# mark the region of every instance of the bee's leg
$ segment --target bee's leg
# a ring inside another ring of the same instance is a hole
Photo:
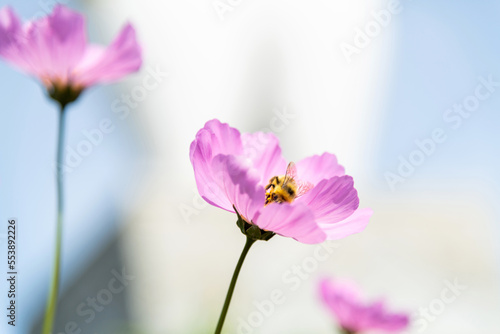
[[[266,186],[265,190],[267,190],[272,187],[274,189],[278,183],[279,180],[278,177],[274,176],[276,177],[274,177],[269,180],[269,184]]]
[[[271,196],[270,194],[266,194],[265,204],[263,205],[266,205],[270,203],[271,201]]]

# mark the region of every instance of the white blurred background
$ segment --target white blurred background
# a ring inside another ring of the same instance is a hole
[[[61,306],[70,315],[57,319],[60,332],[68,321],[76,321],[83,333],[110,332],[105,325],[115,307],[125,307],[127,333],[210,333],[214,329],[233,270],[244,243],[233,215],[205,204],[197,194],[188,152],[194,136],[207,120],[217,118],[245,132],[272,130],[280,139],[285,157],[292,162],[324,151],[335,153],[349,175],[353,175],[363,207],[373,207],[375,214],[364,233],[322,246],[310,246],[277,236],[253,247],[243,268],[226,322],[225,333],[262,334],[334,333],[335,323],[318,299],[317,282],[324,275],[354,279],[367,292],[367,298],[385,297],[393,309],[411,312],[415,324],[408,333],[498,333],[496,316],[500,310],[499,188],[498,117],[500,87],[484,86],[482,78],[500,82],[498,4],[436,1],[356,1],[241,0],[127,1],[110,0],[102,1],[63,2],[87,14],[91,40],[107,44],[127,20],[134,24],[145,52],[144,69],[117,86],[93,88],[72,108],[68,127],[70,148],[85,138],[82,131],[96,128],[102,118],[111,118],[116,127],[67,178],[67,221],[64,239],[63,288],[69,295],[81,276],[106,252],[108,243],[118,239],[121,261],[100,266],[106,283],[112,270],[124,268],[133,276],[122,302],[115,300],[96,316],[103,327],[88,324],[73,309],[100,290],[88,289]],[[0,85],[4,107],[0,124],[3,139],[0,148],[5,163],[0,166],[2,220],[17,215],[21,225],[21,320],[19,333],[26,333],[36,322],[45,303],[52,258],[54,214],[53,163],[55,132],[55,113],[34,81],[1,64]],[[479,84],[491,94],[459,121],[446,111],[458,104],[469,103]],[[27,19],[55,4],[51,2],[7,2]],[[274,289],[282,292],[285,300],[266,315],[255,305],[269,299]],[[441,139],[425,155],[416,142],[427,142],[435,129],[442,129]],[[452,303],[442,300],[449,283],[461,285]],[[140,87],[155,73],[159,85],[147,91]],[[402,175],[401,159],[417,162]],[[123,93],[133,96],[129,107],[122,101]]]

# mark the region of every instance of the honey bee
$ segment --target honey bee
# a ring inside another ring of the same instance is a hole
[[[295,199],[303,195],[313,187],[312,183],[297,180],[297,170],[294,163],[290,162],[287,167],[285,175],[272,177],[265,189],[266,191],[266,196],[265,205],[275,202],[280,204],[285,202],[290,203]]]

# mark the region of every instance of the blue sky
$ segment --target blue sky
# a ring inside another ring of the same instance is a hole
[[[466,180],[486,184],[498,193],[500,182],[497,172],[500,166],[500,157],[498,153],[500,88],[480,105],[478,109],[455,130],[443,120],[443,112],[473,93],[480,76],[486,78],[490,75],[500,83],[500,30],[498,24],[498,3],[460,1],[451,3],[444,1],[403,1],[405,9],[397,19],[397,36],[394,63],[391,67],[388,92],[382,109],[385,116],[383,134],[379,143],[378,166],[380,175],[397,167],[398,155],[408,156],[416,147],[414,140],[429,137],[434,128],[439,127],[445,130],[448,137],[415,173],[415,183],[420,178],[428,178],[436,182],[452,180],[459,182]]]

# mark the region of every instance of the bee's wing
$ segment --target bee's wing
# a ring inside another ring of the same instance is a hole
[[[289,180],[294,179],[297,177],[297,170],[296,166],[294,162],[290,162],[287,167],[283,183],[285,185]]]
[[[303,195],[313,188],[314,186],[313,184],[307,181],[297,180],[296,179],[297,188],[297,192],[296,197],[299,197]]]

